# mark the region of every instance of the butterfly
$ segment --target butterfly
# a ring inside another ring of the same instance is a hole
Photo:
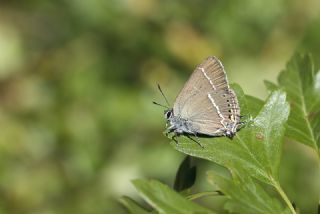
[[[173,139],[178,136],[182,135],[191,136],[201,136],[214,137],[225,136],[233,139],[241,124],[240,119],[240,109],[236,94],[229,86],[226,73],[220,60],[213,56],[207,58],[199,65],[196,68],[176,98],[173,107],[165,110],[164,115],[166,119],[166,134],[173,133]],[[159,85],[158,86],[159,89],[168,104],[168,102]]]

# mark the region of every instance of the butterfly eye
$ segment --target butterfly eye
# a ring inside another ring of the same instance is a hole
[[[168,120],[172,115],[172,111],[169,110],[165,112],[165,116]]]

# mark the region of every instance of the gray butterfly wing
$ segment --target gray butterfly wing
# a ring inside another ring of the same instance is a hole
[[[193,110],[191,110],[189,106],[185,107],[190,109],[189,112],[193,111],[192,116],[188,119],[193,126],[197,127],[197,133],[205,134],[212,136],[218,136],[225,135],[227,130],[234,133],[236,132],[240,121],[240,110],[236,96],[232,89],[229,89],[227,92],[222,90],[216,91],[201,97],[205,100],[209,100],[209,102],[201,102],[201,105],[205,104],[205,108],[200,108],[193,105]],[[205,97],[208,99],[203,98]]]
[[[205,93],[199,93],[193,96],[186,103],[180,115],[182,118],[187,119],[195,133],[205,134],[211,136],[220,136],[225,135],[227,130],[235,132],[240,121],[240,111],[237,99],[231,88],[228,92],[221,90],[212,92],[207,94]]]
[[[182,111],[182,109],[191,96],[200,92],[207,93],[212,92],[216,90],[225,90],[229,89],[228,83],[224,69],[222,63],[215,57],[209,57],[196,68],[186,83],[177,97],[174,104],[174,112],[178,114]]]
[[[186,103],[179,117],[186,119],[192,127],[193,133],[198,133],[207,135],[218,136],[223,135],[223,129],[224,125],[221,123],[222,119],[216,108],[208,97],[208,94],[203,93],[199,93],[190,98]]]
[[[220,61],[214,57],[209,57],[197,67],[189,79],[186,83],[176,99],[173,109],[175,115],[188,120],[192,125],[194,131],[198,133],[215,136],[224,135],[227,128],[239,122],[240,112],[237,99],[233,91],[229,88],[227,78],[223,67]]]

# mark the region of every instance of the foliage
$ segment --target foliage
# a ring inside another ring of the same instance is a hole
[[[180,192],[193,186],[195,182],[196,176],[196,167],[192,165],[190,156],[186,156],[186,157],[181,164],[177,172],[174,184],[174,190],[177,190],[175,191]]]
[[[309,55],[302,55],[296,54],[287,65],[286,69],[280,73],[278,80],[279,86],[284,88],[287,93],[289,102],[291,106],[291,110],[286,135],[294,140],[312,147],[318,154],[320,159],[320,86],[320,71],[315,72],[311,56]]]
[[[240,174],[234,170],[233,179],[229,179],[217,174],[213,171],[208,172],[208,179],[211,184],[215,184],[227,195],[231,198],[226,202],[225,207],[229,212],[234,213],[238,213],[259,214],[257,213],[266,214],[271,214],[290,213],[289,209],[284,209],[281,203],[278,199],[271,196],[256,182],[249,176],[244,176]]]
[[[236,1],[230,0],[173,1],[169,0],[96,0],[86,1],[64,0],[53,1],[47,0],[2,0],[0,10],[0,197],[0,213],[113,213],[122,214],[127,211],[117,202],[121,195],[127,195],[134,199],[125,198],[121,200],[139,213],[145,206],[149,212],[151,207],[144,204],[131,183],[132,178],[153,178],[173,187],[177,169],[185,154],[173,149],[161,134],[164,127],[162,109],[151,104],[153,100],[157,101],[161,99],[156,87],[157,82],[161,85],[171,103],[186,79],[198,63],[211,54],[220,58],[226,69],[230,82],[236,81],[248,95],[244,95],[242,112],[244,121],[249,121],[257,116],[264,103],[267,93],[262,82],[265,78],[275,82],[277,74],[296,47],[307,52],[311,51],[314,57],[315,68],[319,68],[320,48],[320,19],[315,17],[320,10],[320,1],[280,0],[261,1],[251,0]],[[280,164],[280,184],[290,199],[304,213],[317,213],[313,207],[318,199],[316,195],[320,178],[313,148],[301,143],[292,142],[287,139]],[[177,175],[176,189],[182,190],[194,182],[193,186],[178,193],[190,200],[196,199],[196,203],[220,213],[227,214],[222,205],[227,199],[217,186],[212,187],[203,175],[210,170],[226,172],[224,168],[210,161],[190,157],[197,168],[196,180],[186,181],[183,177],[188,176],[188,172]],[[261,184],[263,189],[270,190],[267,184]],[[271,196],[277,196],[271,188]],[[191,164],[189,173],[193,174]]]
[[[280,89],[274,84],[266,81],[266,85],[271,93],[264,104],[258,99],[251,96],[246,96],[238,85],[233,85],[239,101],[242,113],[254,117],[254,119],[249,119],[233,140],[225,138],[202,138],[201,143],[204,149],[186,137],[179,137],[179,143],[171,142],[172,146],[179,151],[188,155],[214,162],[228,169],[231,174],[229,178],[221,175],[213,171],[209,172],[209,183],[217,185],[227,198],[225,209],[232,213],[275,213],[297,213],[282,187],[279,178],[279,168],[283,149],[284,135],[317,149],[320,131],[319,127],[320,95],[318,86],[319,82],[318,74],[314,74],[310,55],[295,55],[288,64],[287,69],[279,75],[279,83],[285,91]],[[134,183],[137,189],[154,208],[161,213],[171,213],[156,202],[161,196],[161,203],[173,206],[182,213],[194,213],[184,204],[178,202],[171,195],[178,196],[172,190],[154,181],[155,187],[149,182],[141,180]],[[271,194],[272,191],[278,193],[277,197]],[[270,193],[268,186],[274,188]],[[292,106],[290,111],[288,100]],[[153,189],[160,188],[160,192]],[[143,191],[141,189],[143,185],[145,187]],[[148,189],[145,185],[150,185]]]
[[[211,214],[215,213],[197,204],[190,201],[183,197],[178,193],[172,190],[167,186],[157,181],[153,180],[149,181],[143,180],[136,180],[132,182],[136,188],[146,201],[152,205],[155,209],[161,213],[175,214],[184,213],[196,213]]]
[[[140,205],[135,202],[135,201],[128,197],[122,197],[121,199],[121,203],[131,212],[129,213],[136,214],[143,214],[150,213],[148,212],[141,207],[140,206]]]

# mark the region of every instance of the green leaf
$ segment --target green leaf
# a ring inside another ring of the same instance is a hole
[[[209,183],[217,185],[221,190],[228,198],[225,208],[232,213],[255,214],[279,214],[290,213],[290,210],[284,208],[277,198],[273,198],[267,194],[265,190],[251,179],[250,176],[238,176],[237,173],[234,173],[233,179],[229,179],[210,171],[208,173],[208,177]]]
[[[259,112],[263,106],[264,102],[261,100],[255,97],[249,95],[245,95],[246,108],[241,108],[241,115],[246,116],[256,117]]]
[[[155,180],[134,180],[133,183],[135,187],[139,192],[144,199],[153,207],[161,213],[172,214],[198,213],[205,214],[211,214],[215,213],[208,209],[201,206],[191,201],[190,201],[183,197],[178,193],[174,191],[167,186]]]
[[[315,149],[320,156],[319,150],[320,144],[320,72],[315,73],[312,60],[311,55],[303,55],[295,54],[287,65],[286,69],[279,74],[278,81],[280,86],[284,88],[287,93],[289,102],[291,106],[291,111],[288,122],[288,128],[286,134],[289,138],[310,146]]]
[[[172,145],[178,150],[186,154],[197,157],[209,160],[217,163],[228,168],[231,172],[236,169],[240,168],[252,176],[266,183],[273,185],[278,182],[278,169],[281,155],[282,143],[282,139],[284,132],[284,125],[287,119],[289,112],[289,106],[287,102],[285,93],[280,91],[274,91],[271,95],[256,118],[244,128],[237,133],[236,137],[232,140],[224,137],[214,138],[201,138],[200,141],[204,148],[202,148],[185,137],[178,138],[179,144],[172,142]]]
[[[193,194],[187,196],[186,198],[190,200],[194,200],[202,197],[217,196],[222,196],[224,195],[221,191],[217,190],[213,191],[210,191],[200,192]]]
[[[249,175],[261,181],[273,186],[278,192],[286,203],[292,213],[296,213],[291,203],[279,184],[279,163],[280,163],[285,125],[289,115],[289,105],[286,101],[286,93],[278,89],[271,94],[261,110],[253,121],[237,133],[236,137],[232,140],[224,137],[206,139],[202,137],[201,143],[204,148],[185,137],[179,138],[179,143],[170,142],[176,149],[186,154],[209,160],[217,163],[229,169],[233,175],[240,170],[243,176]]]
[[[271,92],[279,89],[279,87],[274,83],[270,81],[266,80],[264,80],[264,83],[269,92]]]
[[[193,186],[195,182],[196,178],[196,167],[191,165],[191,157],[187,155],[179,167],[178,171],[177,172],[174,184],[174,190],[180,192]]]
[[[250,117],[254,117],[258,114],[262,107],[264,102],[261,100],[255,97],[249,95],[245,95],[241,87],[237,84],[233,83],[234,84],[231,84],[232,89],[234,90],[237,96],[238,101],[240,106],[241,111],[241,115],[248,118]]]
[[[122,197],[120,200],[120,201],[128,210],[131,214],[150,214],[150,212],[149,212],[144,209],[136,202],[130,198],[128,197]]]

